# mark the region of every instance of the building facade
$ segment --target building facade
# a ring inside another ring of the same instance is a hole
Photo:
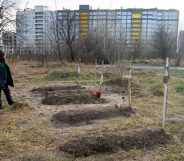
[[[101,10],[102,9],[95,10],[91,9],[89,5],[81,5],[78,10],[70,12],[75,12],[76,16],[76,31],[77,37],[81,38],[85,38],[89,33],[97,34],[98,35],[100,34],[115,40],[125,40],[128,46],[136,45],[141,43],[144,46],[149,46],[152,42],[154,38],[155,33],[163,26],[167,32],[169,32],[177,41],[178,29],[179,15],[179,11],[174,9],[166,10],[160,10],[156,8],[150,9],[131,9]],[[65,18],[61,16],[67,11],[62,10],[57,11],[58,21]]]
[[[67,33],[67,29],[69,26],[72,33],[71,35],[75,35],[75,39],[82,39],[86,38],[88,34],[93,34],[100,35],[104,37],[104,43],[106,38],[109,38],[121,42],[121,41],[126,42],[127,46],[131,48],[135,46],[141,45],[149,48],[153,42],[154,37],[156,32],[162,27],[171,35],[177,40],[178,30],[179,15],[179,11],[171,9],[169,10],[161,10],[156,8],[150,9],[116,9],[112,10],[108,9],[104,10],[100,9],[94,10],[88,5],[80,5],[78,10],[59,10],[54,12],[48,11],[47,7],[39,6],[32,10],[28,10],[17,13],[17,19],[21,19],[23,22],[22,28],[20,31],[20,27],[17,27],[17,34],[26,37],[24,43],[19,45],[31,46],[32,45],[37,47],[40,46],[48,46],[47,42],[46,33],[50,35],[51,31],[49,26],[53,26],[54,30],[56,31],[55,36],[60,39],[58,41],[62,42]],[[53,19],[50,15],[54,15],[55,24],[49,20]],[[19,44],[20,40],[16,42]],[[21,18],[22,15],[25,18]],[[17,36],[17,40],[20,38]]]
[[[183,55],[184,53],[184,31],[182,31],[184,30],[180,31],[179,35],[179,39],[177,40],[179,40],[178,45],[178,52]]]
[[[48,45],[49,43],[49,34],[51,29],[50,26],[52,25],[51,21],[53,12],[48,10],[48,7],[46,6],[37,6],[33,9],[26,9],[23,11],[18,11],[16,14],[16,24],[17,44],[17,50],[24,50],[19,52],[43,52]]]

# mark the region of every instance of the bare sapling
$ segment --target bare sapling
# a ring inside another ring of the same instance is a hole
[[[105,70],[104,61],[102,61],[103,69],[100,73],[99,87],[98,91],[96,93],[97,97],[100,98],[102,93],[102,88],[104,81],[104,76],[103,71]]]
[[[126,65],[119,61],[117,64],[117,67],[119,71],[120,78],[123,79],[126,67]]]
[[[97,76],[97,58],[95,61],[95,83],[96,85],[98,81]]]
[[[169,75],[169,59],[168,57],[166,58],[165,71],[163,80],[164,90],[164,94],[163,109],[162,123],[162,127],[165,128],[166,117],[167,113],[168,105],[168,89]]]
[[[104,77],[103,72],[100,72],[100,84],[99,82],[100,86],[100,91],[102,88],[102,86],[104,81]]]
[[[132,107],[132,64],[130,64],[129,74],[128,79],[128,103],[129,107]]]
[[[81,70],[80,63],[78,63],[77,66],[77,71],[78,77],[81,73]]]

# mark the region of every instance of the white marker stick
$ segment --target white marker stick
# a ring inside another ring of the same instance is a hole
[[[166,117],[167,113],[168,103],[168,88],[169,74],[169,58],[166,58],[166,62],[165,71],[163,82],[164,86],[164,95],[163,110],[162,123],[162,127],[165,128]]]

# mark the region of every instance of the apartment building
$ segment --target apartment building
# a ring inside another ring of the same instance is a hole
[[[184,54],[184,31],[182,30],[181,32],[180,30],[179,37],[178,50],[180,54]]]
[[[16,24],[17,44],[17,49],[25,50],[29,52],[33,52],[33,50],[36,52],[38,52],[38,50],[42,50],[47,47],[48,47],[49,41],[50,26],[53,24],[51,23],[52,17],[52,11],[49,11],[47,6],[35,6],[35,8],[33,9],[26,9],[23,11],[18,11],[16,15]]]
[[[72,29],[71,33],[75,34],[75,39],[81,39],[86,38],[89,33],[103,36],[105,41],[106,37],[119,42],[124,41],[130,48],[136,45],[141,45],[149,48],[153,41],[156,33],[162,26],[171,35],[177,40],[178,30],[179,15],[179,11],[174,9],[165,10],[161,10],[156,8],[150,9],[139,9],[135,8],[127,9],[93,9],[88,5],[80,5],[78,10],[58,10],[54,12],[49,11],[47,7],[42,6],[38,6],[34,9],[17,12],[17,19],[21,19],[23,25],[20,28],[17,23],[17,40],[19,40],[19,37],[24,37],[26,41],[18,43],[22,41],[17,41],[18,44],[28,46],[33,46],[37,47],[44,46],[48,46],[47,35],[50,35],[50,26],[56,27],[56,31],[61,43],[65,33],[63,32],[64,28],[63,26],[67,24],[68,19],[72,21],[70,25]],[[53,18],[51,15],[57,16],[53,19],[57,22],[54,23],[52,22]]]
[[[161,10],[156,8],[150,9],[118,9],[112,10],[108,9],[104,10],[100,9],[95,10],[91,9],[89,5],[80,5],[79,10],[72,11],[70,12],[75,12],[76,17],[75,20],[76,31],[77,37],[81,38],[85,38],[89,33],[97,34],[97,35],[101,34],[105,37],[109,37],[115,40],[125,40],[129,46],[141,43],[143,46],[147,46],[151,44],[154,38],[155,33],[162,27],[164,27],[166,31],[170,33],[177,41],[178,29],[179,15],[179,11],[173,9],[165,10]],[[65,19],[64,14],[69,11],[61,10],[57,12],[57,20],[61,20]],[[58,21],[59,25],[61,23]]]

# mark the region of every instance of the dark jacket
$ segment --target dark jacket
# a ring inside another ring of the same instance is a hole
[[[14,84],[11,73],[9,66],[5,63],[3,63],[4,67],[4,69],[1,69],[0,78],[0,87],[4,87],[2,86],[6,85],[14,87]],[[3,73],[3,70],[7,70],[5,71]]]
[[[5,65],[7,72],[7,85],[14,87],[14,83],[11,73],[9,66],[5,63]]]

